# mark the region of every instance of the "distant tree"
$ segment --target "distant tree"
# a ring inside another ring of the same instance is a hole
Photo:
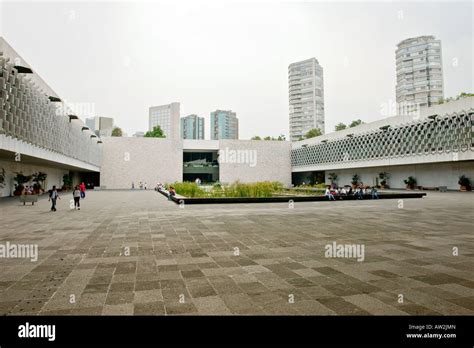
[[[348,126],[351,128],[355,127],[364,123],[364,122],[359,119],[352,121],[350,125]]]
[[[318,128],[314,128],[310,130],[305,134],[305,138],[307,139],[319,136],[323,135],[322,134],[321,130]]]
[[[286,140],[286,136],[283,134],[282,134],[277,137],[267,136],[263,137],[263,139],[259,136],[255,136],[250,139],[252,140],[257,140],[274,141],[284,141]]]
[[[473,93],[469,93],[461,92],[456,98],[456,100],[458,100],[462,98],[469,97],[470,97],[474,96],[474,94]]]
[[[470,93],[462,92],[460,94],[455,97],[441,98],[438,99],[438,104],[442,104],[450,102],[455,100],[459,100],[466,97],[473,97],[474,95],[474,93]]]
[[[144,136],[145,137],[166,138],[164,137],[166,137],[163,131],[159,125],[155,126],[154,126],[152,131],[147,131]]]
[[[112,131],[111,136],[116,137],[122,137],[123,134],[121,128],[117,127],[115,127]]]
[[[335,131],[338,131],[346,129],[348,127],[343,123],[338,123],[335,127]]]

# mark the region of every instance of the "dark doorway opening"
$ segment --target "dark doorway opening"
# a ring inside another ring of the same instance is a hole
[[[314,185],[318,184],[325,183],[325,172],[323,171],[308,171],[306,172],[293,172],[292,175],[292,184],[295,186],[304,185],[302,184],[309,185]]]
[[[79,174],[80,182],[84,182],[84,185],[85,183],[87,189],[92,189],[95,187],[100,187],[100,173],[98,172],[80,172]]]
[[[213,150],[203,151],[194,150],[183,152],[183,181],[189,181],[194,182],[198,177],[202,183],[213,183],[219,181],[219,164],[217,160],[217,151]]]

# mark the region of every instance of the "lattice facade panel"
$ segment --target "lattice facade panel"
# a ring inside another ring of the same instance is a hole
[[[0,133],[55,152],[96,166],[100,166],[101,150],[96,138],[90,139],[90,133],[81,131],[82,127],[77,121],[70,122],[68,116],[64,114],[58,114],[56,105],[33,83],[29,79],[27,74],[18,74],[12,61],[8,58],[3,57],[0,52]]]
[[[473,109],[464,112],[449,114],[433,119],[427,119],[397,126],[391,127],[385,130],[378,129],[365,133],[355,134],[351,137],[346,137],[304,147],[293,149],[291,153],[292,167],[309,166],[328,164],[338,164],[346,162],[352,162],[378,160],[411,156],[424,156],[440,154],[444,153],[474,151],[474,111]]]

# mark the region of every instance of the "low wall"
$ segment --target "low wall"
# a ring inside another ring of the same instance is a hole
[[[243,203],[241,204],[256,203],[278,203],[301,202],[333,202],[351,200],[358,200],[358,198],[354,195],[335,196],[335,200],[329,200],[328,197],[321,195],[298,196],[285,196],[263,197],[225,197],[215,198],[211,197],[207,198],[188,198],[180,196],[171,196],[171,201],[177,204],[236,204]],[[378,199],[397,199],[422,198],[427,194],[420,192],[411,192],[407,193],[378,193]],[[364,194],[361,200],[373,199],[370,194]],[[157,191],[166,197],[169,198],[167,193],[163,191]]]

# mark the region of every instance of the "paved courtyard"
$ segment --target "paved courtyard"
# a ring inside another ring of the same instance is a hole
[[[33,206],[23,206],[11,198],[0,200],[0,244],[38,244],[39,256],[36,262],[23,258],[0,258],[0,314],[16,315],[27,314],[159,315],[170,314],[209,314],[368,315],[372,314],[393,315],[421,314],[448,315],[474,314],[474,193],[429,193],[424,199],[296,203],[293,209],[284,203],[262,204],[188,206],[181,208],[154,191],[89,191],[80,211],[69,209],[70,194],[63,195],[56,213],[51,213],[45,197]],[[326,245],[356,244],[365,246],[363,262],[353,258],[330,258],[325,256]]]

